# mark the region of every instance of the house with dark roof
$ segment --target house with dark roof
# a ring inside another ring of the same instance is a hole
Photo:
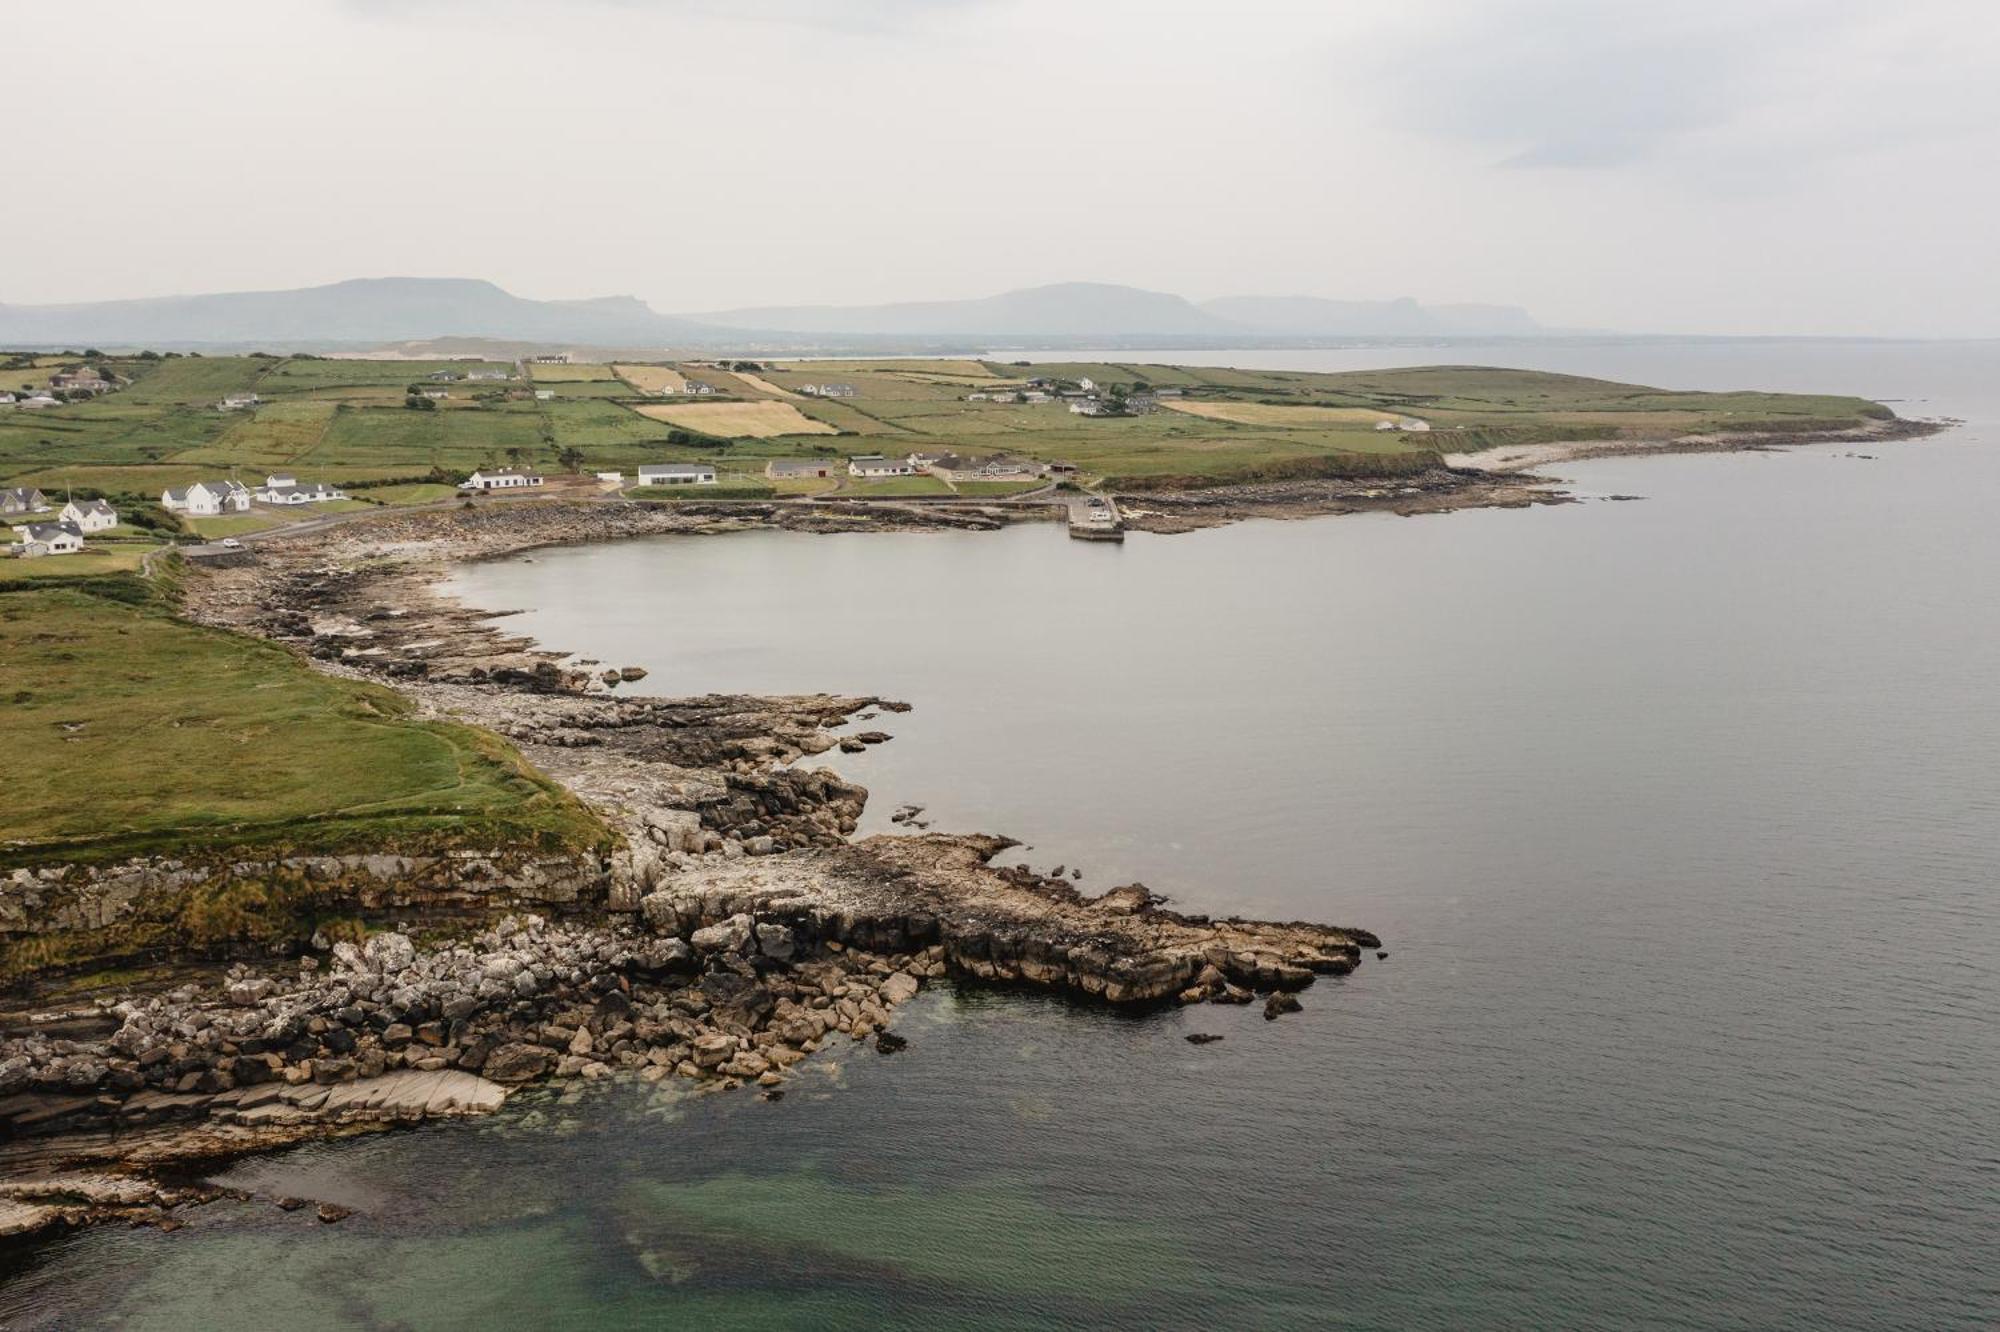
[[[84,547],[83,534],[72,526],[61,524],[30,524],[13,528],[19,540],[19,554],[24,557],[35,557],[79,553]]]
[[[52,507],[43,492],[34,487],[17,487],[0,491],[0,513],[5,515],[48,512]]]
[[[76,528],[81,535],[108,530],[118,524],[118,515],[115,509],[109,502],[102,499],[84,501],[68,500],[59,514],[59,522]]]

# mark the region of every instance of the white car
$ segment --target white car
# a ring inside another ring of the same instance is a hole
[[[230,537],[222,540],[220,544],[225,548],[232,549],[240,549],[242,544],[237,538]]]

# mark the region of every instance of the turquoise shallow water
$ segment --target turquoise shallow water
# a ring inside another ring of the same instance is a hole
[[[1321,917],[1377,929],[1392,956],[1306,994],[1306,1012],[1276,1023],[1220,1008],[1135,1019],[1019,995],[938,990],[901,1019],[909,1051],[829,1060],[779,1104],[732,1096],[673,1102],[638,1086],[525,1105],[495,1120],[309,1149],[234,1170],[237,1182],[351,1202],[362,1212],[335,1229],[264,1206],[205,1208],[179,1233],[94,1231],[18,1257],[0,1286],[0,1324],[32,1326],[850,1326],[1939,1328],[1991,1326],[2000,1310],[2000,702],[1996,702],[2000,348],[1764,345],[1498,350],[1472,358],[1696,387],[1838,388],[1968,418],[1952,435],[1897,445],[1589,463],[1560,468],[1583,493],[1645,496],[1530,511],[1266,523],[1090,548],[1052,531],[826,538],[757,533],[572,550],[466,571],[461,592],[550,643],[653,670],[649,689],[867,689],[909,699],[893,743],[843,762],[875,791],[876,821],[903,799],[925,802],[940,825],[1008,831],[1102,887],[1137,877],[1193,908]],[[1214,356],[1335,368],[1384,353]]]

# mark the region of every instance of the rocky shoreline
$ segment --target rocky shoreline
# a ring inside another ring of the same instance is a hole
[[[596,811],[617,836],[608,854],[524,864],[487,850],[426,857],[40,867],[0,879],[0,943],[109,931],[150,898],[233,877],[330,876],[369,922],[366,941],[314,937],[249,951],[225,971],[196,969],[170,983],[14,1005],[0,1043],[0,1238],[113,1219],[173,1228],[178,1209],[240,1194],[186,1178],[188,1167],[307,1140],[498,1109],[516,1087],[547,1080],[678,1079],[707,1090],[753,1086],[776,1098],[797,1063],[841,1040],[895,1052],[894,1009],[938,978],[1050,988],[1087,1001],[1131,1006],[1262,1002],[1267,1018],[1293,1012],[1316,977],[1348,973],[1380,942],[1365,929],[1183,915],[1136,883],[1088,897],[1064,874],[994,866],[1005,838],[923,833],[853,839],[867,790],[795,760],[890,739],[849,727],[905,705],[869,696],[630,698],[641,670],[572,659],[504,631],[504,618],[461,606],[437,591],[453,564],[558,544],[771,527],[812,532],[994,528],[1044,515],[1024,506],[532,502],[406,512],[260,542],[254,561],[201,571],[188,581],[189,618],[290,644],[325,671],[391,682],[426,712],[497,731]],[[1543,477],[1448,467],[1384,482],[1284,482],[1124,498],[1132,527],[1170,533],[1255,517],[1567,502]],[[1770,448],[1823,438],[1737,436],[1606,447],[1605,452]],[[1874,440],[1931,433],[1933,423],[1899,421],[1830,438]]]
[[[1346,974],[1378,940],[1362,929],[1210,918],[1173,911],[1139,884],[1087,897],[1068,875],[994,866],[1005,838],[928,833],[850,840],[868,792],[793,759],[888,740],[886,733],[844,729],[903,704],[846,696],[634,698],[617,693],[636,672],[569,662],[440,595],[436,585],[456,562],[551,544],[669,531],[720,532],[771,521],[745,511],[537,503],[409,514],[264,544],[255,563],[200,572],[188,581],[189,617],[293,644],[323,670],[390,681],[426,711],[496,730],[596,810],[619,837],[607,856],[526,875],[457,875],[448,861],[356,891],[374,933],[364,941],[303,939],[151,992],[85,995],[11,1014],[0,1050],[0,1236],[113,1219],[171,1226],[176,1209],[231,1194],[186,1182],[184,1166],[334,1135],[495,1109],[525,1083],[621,1076],[781,1094],[790,1069],[836,1040],[894,1051],[893,1009],[939,978],[1054,989],[1087,1001],[1130,1006],[1260,1002],[1276,1018],[1319,976]],[[109,922],[116,906],[201,879],[126,866],[22,870],[0,884],[0,908],[86,930]],[[814,531],[913,525],[996,526],[1006,520],[928,510],[825,514],[771,506]],[[215,872],[268,873],[250,862]]]

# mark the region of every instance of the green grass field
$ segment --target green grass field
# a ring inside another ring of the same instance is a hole
[[[597,820],[494,736],[453,724],[421,720],[407,700],[387,689],[319,674],[281,647],[174,619],[149,585],[130,575],[0,585],[0,756],[7,756],[6,800],[0,802],[0,864],[275,843],[302,851],[446,845],[581,847],[605,840]],[[76,567],[81,555],[17,563]]]
[[[106,545],[92,541],[81,553],[32,559],[0,558],[0,586],[27,583],[45,584],[66,579],[77,579],[137,570],[148,553],[161,547],[154,542]]]
[[[843,485],[838,493],[844,496],[876,497],[949,496],[952,492],[951,487],[938,478],[926,475],[913,475],[869,480],[850,479]]]

